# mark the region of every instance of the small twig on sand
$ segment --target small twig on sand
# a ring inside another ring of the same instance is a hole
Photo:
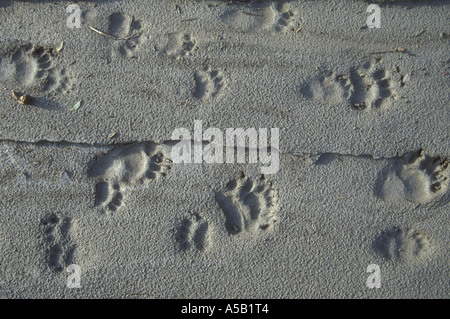
[[[381,51],[375,52],[369,52],[369,54],[375,54],[392,53],[405,53],[411,56],[415,56],[415,55],[409,52],[404,48],[400,47],[394,50]]]
[[[17,94],[14,90],[12,90],[12,94],[16,101],[20,104],[24,105],[29,104],[29,103],[31,99],[28,95],[24,94],[24,95]]]
[[[425,31],[426,30],[422,29],[421,30],[415,33],[414,36],[417,37],[424,33]]]
[[[250,16],[263,17],[264,17],[264,15],[249,13],[251,12],[242,11],[243,13]]]
[[[368,54],[377,54],[390,53],[394,53],[399,51],[393,50],[389,50],[387,51],[383,51],[371,52]]]
[[[179,21],[181,22],[187,22],[196,20],[199,18],[187,18],[189,19],[183,19]]]
[[[140,33],[135,34],[131,36],[122,38],[116,37],[109,34],[103,32],[91,26],[89,26],[90,29],[96,33],[103,36],[110,38],[114,40],[127,40],[136,37],[140,35]]]

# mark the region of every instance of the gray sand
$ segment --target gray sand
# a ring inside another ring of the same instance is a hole
[[[307,1],[100,1],[77,1],[81,11],[81,28],[67,28],[67,1],[0,1],[0,297],[5,298],[35,297],[197,298],[449,298],[449,291],[449,130],[449,1],[385,1],[381,6],[381,29],[366,27],[368,2],[351,0]],[[192,133],[195,120],[202,120],[204,132],[207,128],[279,128],[279,171],[261,176],[261,163],[224,164],[176,163],[173,157],[172,131],[184,127]],[[367,288],[368,265],[379,265],[382,288]],[[79,265],[82,288],[69,288],[67,266]],[[29,96],[21,105],[10,91]]]

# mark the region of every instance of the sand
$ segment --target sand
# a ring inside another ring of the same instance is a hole
[[[449,298],[449,167],[449,1],[380,1],[382,28],[369,28],[366,23],[368,2],[351,0],[305,1],[112,1],[77,1],[80,10],[80,28],[67,27],[69,1],[0,1],[0,297],[10,298]],[[253,129],[258,133],[279,129],[279,145],[271,144],[275,171],[263,172],[269,164],[249,161],[256,147],[227,148],[226,129]],[[209,127],[222,134],[224,143],[217,146],[215,154],[223,155],[223,163],[210,163],[195,158],[194,147],[211,147],[205,134]],[[172,136],[176,128],[188,133],[193,156],[191,163],[179,163],[174,152],[181,138]],[[224,163],[228,150],[247,153],[245,163]],[[203,135],[195,136],[195,123],[201,123]]]

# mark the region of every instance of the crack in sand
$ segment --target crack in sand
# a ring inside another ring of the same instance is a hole
[[[158,141],[138,141],[116,142],[105,143],[97,142],[99,143],[78,142],[63,140],[55,140],[55,141],[43,139],[35,141],[16,140],[8,139],[0,139],[0,145],[5,144],[14,144],[28,146],[63,147],[95,148],[113,148],[140,144],[150,142],[169,145],[180,142],[176,140]],[[409,150],[405,151],[400,154],[398,153],[394,156],[378,156],[366,153],[357,154],[333,152],[318,152],[314,153],[304,152],[282,152],[278,150],[279,154],[283,156],[287,155],[304,158],[318,158],[314,162],[314,164],[325,164],[335,158],[339,157],[360,158],[377,161],[385,160],[384,161],[396,160],[403,157],[411,151]],[[248,152],[252,149],[246,147],[244,152]],[[449,158],[450,154],[440,155],[447,158]],[[205,145],[210,141],[203,141]],[[195,142],[191,139],[191,143]]]

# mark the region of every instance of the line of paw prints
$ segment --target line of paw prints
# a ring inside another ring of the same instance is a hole
[[[225,217],[225,229],[232,235],[243,233],[256,234],[272,229],[277,220],[279,205],[278,190],[273,187],[272,183],[267,181],[265,176],[255,179],[248,177],[243,173],[239,178],[231,180],[223,191],[216,192],[215,198]],[[110,155],[115,158],[108,160],[108,155],[103,161],[103,175],[110,178],[117,176],[123,177],[122,182],[126,185],[133,185],[141,183],[143,179],[155,179],[166,163],[164,155],[153,147],[145,145],[127,147],[120,151]],[[396,229],[386,231],[374,240],[374,249],[387,259],[410,261],[420,260],[432,250],[429,237],[415,230],[404,230]],[[421,149],[404,157],[401,162],[404,167],[399,170],[412,171],[416,170],[421,172],[430,179],[429,192],[443,192],[448,182],[447,174],[448,160],[438,157],[427,157]],[[196,214],[183,219],[175,229],[175,240],[182,251],[204,251],[211,245],[210,228],[209,222]],[[104,181],[97,183],[97,195],[106,194],[96,198],[97,205],[102,205],[111,211],[115,211],[121,207],[124,199],[120,183],[114,183]],[[119,170],[131,168],[131,172],[125,173]],[[108,173],[109,167],[113,170],[115,175]]]

